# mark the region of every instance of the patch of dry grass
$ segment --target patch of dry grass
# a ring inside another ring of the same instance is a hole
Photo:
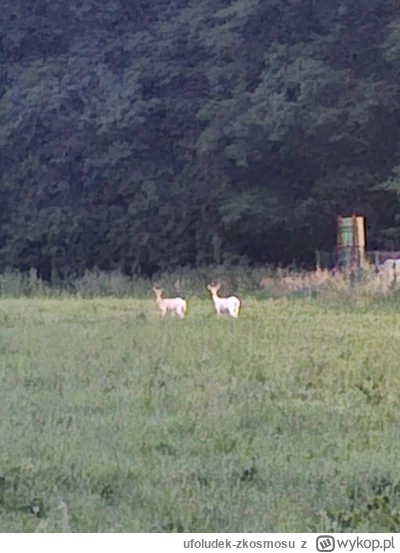
[[[396,276],[392,271],[388,270],[377,273],[372,267],[353,272],[318,270],[306,272],[279,270],[272,276],[261,278],[260,287],[269,292],[272,297],[290,296],[297,293],[301,293],[316,296],[322,299],[335,301],[352,299],[355,303],[364,303],[395,294],[399,288]]]

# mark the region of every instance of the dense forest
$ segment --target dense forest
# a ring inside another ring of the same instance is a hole
[[[212,263],[286,263],[313,264],[315,249],[334,250],[336,215],[366,215],[369,249],[400,249],[400,5],[398,0],[131,0],[2,0],[0,19],[0,270],[36,268],[44,279],[81,275],[87,269],[120,270],[128,274],[150,275],[180,266],[202,266]]]

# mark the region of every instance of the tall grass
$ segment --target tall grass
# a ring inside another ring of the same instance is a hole
[[[140,297],[82,299],[78,295],[60,298],[2,298],[0,307],[0,531],[87,532],[372,532],[396,532],[400,524],[400,409],[399,405],[400,377],[396,360],[400,355],[400,321],[390,305],[357,301],[350,310],[345,302],[321,301],[309,295],[297,300],[286,297],[264,300],[244,293],[242,317],[217,320],[206,292],[191,303],[188,318],[160,320],[154,300]]]
[[[82,277],[60,280],[50,283],[44,281],[38,277],[36,270],[32,269],[26,273],[8,270],[0,274],[0,297],[22,297],[53,298],[74,296],[79,298],[120,297],[150,297],[153,282],[164,287],[167,294],[179,294],[184,296],[195,297],[207,296],[206,285],[212,282],[221,282],[223,286],[222,293],[252,294],[261,299],[288,297],[317,297],[325,301],[348,301],[362,303],[388,297],[396,297],[400,289],[398,276],[392,271],[384,271],[378,274],[372,269],[361,270],[355,273],[338,272],[334,273],[326,270],[302,271],[295,268],[289,269],[278,269],[271,267],[252,268],[243,266],[220,266],[201,267],[194,269],[183,268],[178,271],[156,274],[152,279],[136,277],[130,278],[120,272],[103,272],[96,269],[86,271]]]

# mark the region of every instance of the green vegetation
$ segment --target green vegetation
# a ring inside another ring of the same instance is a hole
[[[353,277],[320,271],[300,274],[289,266],[314,267],[315,250],[334,250],[337,215],[366,215],[368,249],[400,249],[400,98],[398,82],[400,30],[399,3],[393,0],[288,0],[136,0],[22,1],[2,0],[0,30],[0,531],[97,531],[396,531],[400,527],[399,380],[398,275],[368,270]],[[186,320],[160,320],[150,290],[153,283],[187,297],[190,309]],[[234,292],[245,298],[240,320],[216,320],[205,285],[223,281],[223,294]]]
[[[400,525],[400,375],[397,367],[400,356],[400,325],[395,305],[371,303],[353,308],[309,298],[260,300],[245,296],[242,318],[216,320],[206,289],[200,297],[189,297],[190,309],[187,319],[160,319],[153,299],[112,298],[80,299],[3,298],[0,302],[0,531],[238,532],[397,531]]]
[[[363,214],[367,217],[369,249],[400,250],[399,200],[400,180],[400,98],[397,75],[400,62],[400,16],[397,0],[149,0],[88,0],[19,2],[3,0],[0,24],[0,270],[36,268],[47,281],[82,276],[86,269],[120,270],[129,275],[151,275],[159,270],[249,259],[255,264],[297,262],[312,266],[315,250],[334,250],[337,215]]]

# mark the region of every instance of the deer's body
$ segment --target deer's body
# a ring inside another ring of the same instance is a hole
[[[156,296],[156,301],[161,313],[162,317],[165,317],[168,311],[175,312],[180,318],[184,318],[187,307],[187,303],[184,299],[179,297],[173,298],[162,298],[163,289],[153,288],[153,290]]]
[[[214,306],[218,316],[224,313],[229,313],[233,318],[238,318],[242,303],[238,297],[234,296],[224,298],[218,297],[218,292],[221,286],[222,285],[211,286],[213,285],[208,285],[207,288],[211,293]]]

